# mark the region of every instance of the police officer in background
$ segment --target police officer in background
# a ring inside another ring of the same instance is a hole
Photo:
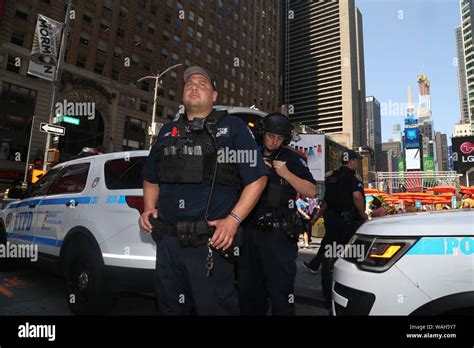
[[[207,71],[200,67],[194,66],[184,70],[184,81],[183,102],[186,112],[177,119],[164,125],[160,131],[144,167],[144,196],[145,210],[139,220],[140,229],[151,232],[157,246],[156,275],[154,280],[160,314],[171,315],[188,315],[194,313],[201,315],[239,315],[238,294],[234,284],[234,266],[229,260],[236,251],[231,247],[242,222],[255,206],[265,186],[268,173],[253,136],[243,121],[212,108],[217,96],[215,81]],[[255,152],[255,163],[234,163],[218,156],[219,150]]]
[[[297,242],[301,231],[301,223],[296,214],[296,198],[297,192],[308,197],[314,197],[316,193],[316,184],[303,158],[295,152],[283,146],[290,142],[292,130],[292,126],[287,117],[279,113],[271,113],[265,117],[263,128],[263,145],[262,150],[265,162],[270,171],[267,185],[263,194],[245,227],[244,240],[239,262],[239,290],[241,311],[241,315],[266,315],[268,308],[268,298],[269,298],[273,315],[295,315],[294,296],[294,284],[296,273]]]
[[[324,247],[322,263],[322,283],[323,293],[326,299],[326,304],[329,305],[331,298],[332,276],[333,263],[336,259],[337,248],[333,250],[334,243],[344,245],[348,243],[361,224],[368,219],[365,209],[365,197],[363,184],[361,178],[356,172],[359,165],[358,160],[363,158],[353,150],[348,150],[343,152],[341,158],[342,166],[325,179],[325,191],[324,200],[326,203],[326,219],[325,223],[326,229],[325,243],[320,247]]]

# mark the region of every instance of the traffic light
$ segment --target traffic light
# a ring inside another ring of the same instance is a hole
[[[38,158],[37,157],[34,161],[33,165],[33,169],[42,169],[42,164],[43,166],[42,160]]]
[[[52,148],[53,149],[48,149],[47,154],[47,163],[49,164],[53,164],[58,162],[59,160],[59,150]]]

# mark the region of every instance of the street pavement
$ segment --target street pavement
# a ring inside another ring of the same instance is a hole
[[[0,315],[72,315],[66,303],[64,295],[66,291],[63,279],[45,270],[28,265],[15,263],[11,269],[0,271]],[[313,274],[302,265],[302,261],[309,261],[316,253],[319,247],[320,238],[314,238],[309,249],[299,249],[297,264],[298,269],[295,284],[295,294],[296,312],[298,316],[313,316],[320,315],[327,316],[329,312],[324,306],[320,282],[320,273]],[[110,315],[157,315],[156,303],[153,294],[122,294]]]

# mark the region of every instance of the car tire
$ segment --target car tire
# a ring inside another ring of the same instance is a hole
[[[67,294],[66,299],[72,312],[76,315],[100,315],[105,314],[110,310],[113,305],[113,301],[112,292],[108,285],[105,275],[105,268],[102,256],[97,245],[90,241],[86,236],[79,234],[69,241],[64,251],[63,266],[67,287]]]

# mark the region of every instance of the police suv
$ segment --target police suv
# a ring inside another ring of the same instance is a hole
[[[141,232],[138,225],[139,214],[143,211],[142,168],[149,151],[132,151],[107,154],[77,159],[58,164],[49,171],[29,190],[24,198],[9,204],[4,210],[0,211],[0,243],[37,245],[41,261],[52,261],[65,276],[68,287],[67,299],[74,314],[99,313],[106,311],[113,301],[112,290],[123,291],[151,289],[151,271],[155,268],[156,246],[149,234]],[[134,287],[138,283],[142,284],[138,287]]]
[[[375,219],[362,225],[346,248],[345,255],[336,261],[334,269],[332,295],[332,313],[336,315],[421,315],[474,314],[474,209],[459,210],[391,216]]]

